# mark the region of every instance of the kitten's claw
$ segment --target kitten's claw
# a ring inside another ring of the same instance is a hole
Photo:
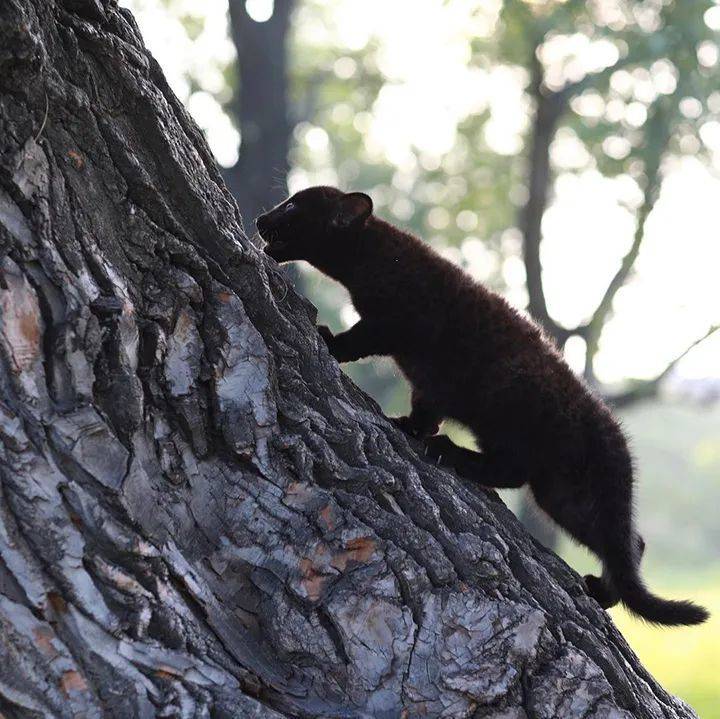
[[[435,460],[447,454],[454,446],[452,440],[445,435],[436,435],[426,439],[425,442],[426,453]]]
[[[452,449],[454,449],[454,445],[451,439],[445,435],[435,435],[425,440],[425,455],[432,459],[437,466],[441,465],[445,457],[452,456]]]

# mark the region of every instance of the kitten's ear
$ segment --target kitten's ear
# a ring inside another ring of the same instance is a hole
[[[364,225],[372,213],[373,209],[373,204],[371,198],[366,194],[358,192],[344,194],[338,201],[335,214],[332,220],[332,224],[339,228],[346,229],[353,227],[360,227]]]

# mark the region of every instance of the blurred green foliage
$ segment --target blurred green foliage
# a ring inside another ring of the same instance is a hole
[[[708,66],[701,49],[717,48],[717,35],[703,22],[704,13],[715,5],[713,0],[672,0],[665,2],[535,2],[505,0],[487,37],[468,35],[460,40],[467,44],[469,65],[487,72],[500,66],[514,69],[523,79],[528,94],[533,64],[541,57],[550,91],[572,91],[572,103],[561,123],[565,137],[574,136],[583,144],[576,151],[583,164],[562,171],[578,171],[592,165],[608,176],[624,173],[641,180],[644,161],[666,151],[665,138],[649,135],[648,120],[663,107],[674,117],[670,151],[700,153],[705,147],[698,139],[698,128],[711,117],[717,118],[720,98],[712,64]],[[290,73],[293,81],[293,101],[300,124],[293,153],[293,164],[311,173],[333,168],[341,185],[376,191],[379,209],[419,234],[458,247],[470,233],[455,221],[464,209],[479,214],[481,239],[506,254],[510,248],[499,246],[502,233],[516,224],[517,209],[526,195],[527,153],[531,127],[527,124],[518,153],[503,154],[487,142],[487,126],[492,114],[489,107],[459,118],[455,143],[441,158],[429,158],[417,147],[410,171],[368,151],[366,134],[381,90],[394,82],[380,71],[382,46],[376,39],[359,50],[349,50],[341,44],[319,46],[308,42],[302,27],[319,17],[331,24],[334,5],[316,0],[304,0],[297,9]],[[319,157],[304,141],[310,127],[323,128],[328,134],[330,152]],[[429,212],[440,205],[451,218],[440,234],[428,220]],[[593,45],[601,49],[597,67],[577,60]],[[466,3],[468,18],[485,10],[486,2]],[[410,199],[412,208],[402,203],[396,201]],[[498,272],[492,279],[503,285]],[[692,97],[697,103],[680,102]],[[412,32],[411,17],[406,32]]]

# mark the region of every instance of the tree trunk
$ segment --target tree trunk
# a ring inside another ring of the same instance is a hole
[[[565,108],[565,97],[558,93],[548,93],[543,84],[544,79],[542,66],[537,57],[537,52],[532,52],[532,68],[531,91],[535,104],[533,115],[528,162],[528,198],[520,213],[519,224],[523,239],[523,258],[526,271],[526,282],[528,294],[528,312],[545,330],[561,350],[568,336],[551,317],[548,311],[544,292],[540,251],[542,240],[542,222],[548,202],[552,182],[550,156],[550,147],[557,131],[558,122]]]
[[[314,309],[289,289],[274,264],[258,253],[241,232],[239,215],[202,138],[141,43],[131,15],[108,0],[5,0],[0,7],[0,240],[3,251],[0,290],[0,714],[10,717],[282,717],[693,717],[687,706],[667,695],[640,665],[606,614],[584,593],[580,578],[561,561],[535,544],[496,496],[425,463],[411,445],[343,375],[313,330]]]
[[[294,0],[275,0],[272,17],[264,22],[257,22],[250,17],[245,6],[245,0],[229,0],[230,32],[237,54],[239,85],[234,104],[234,111],[241,133],[241,143],[237,163],[226,171],[225,178],[236,199],[250,235],[254,230],[253,220],[265,210],[285,198],[287,191],[288,157],[291,129],[288,106],[287,37]]]

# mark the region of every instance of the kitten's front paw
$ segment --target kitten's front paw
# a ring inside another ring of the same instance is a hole
[[[317,328],[318,332],[323,339],[329,352],[336,360],[341,361],[339,356],[339,344],[336,336],[332,332],[328,326],[324,325],[319,325]]]
[[[344,346],[343,337],[339,335],[333,335],[332,331],[326,325],[321,325],[317,327],[318,332],[324,340],[330,354],[340,363],[350,361],[353,357],[348,356]]]
[[[334,336],[332,332],[328,326],[324,325],[317,326],[317,330],[320,335],[328,346],[330,346],[332,339],[333,341]]]

